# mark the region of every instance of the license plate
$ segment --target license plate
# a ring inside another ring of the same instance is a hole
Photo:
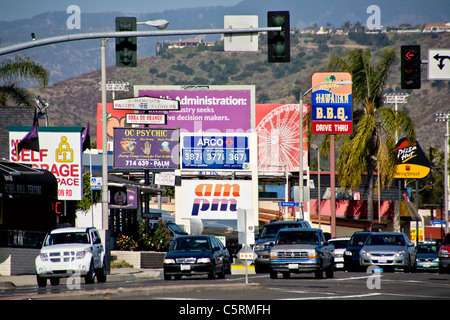
[[[431,264],[429,263],[424,263],[423,266],[425,268],[430,268],[431,266]]]
[[[387,261],[387,259],[385,258],[380,258],[377,260],[381,263],[386,263]]]
[[[298,269],[298,264],[288,264],[288,268],[291,269]]]
[[[191,266],[186,264],[181,264],[180,269],[183,271],[191,270]]]

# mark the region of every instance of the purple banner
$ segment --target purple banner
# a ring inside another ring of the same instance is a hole
[[[197,132],[201,131],[209,133],[220,132],[238,133],[250,132],[251,126],[251,96],[250,91],[246,90],[232,91],[225,90],[221,91],[195,90],[191,91],[187,90],[142,90],[138,92],[140,97],[145,96],[159,98],[179,100],[181,105],[179,111],[162,111],[167,114],[167,127],[179,127],[182,132]]]
[[[114,168],[129,169],[174,169],[178,168],[179,161],[178,130],[171,128],[114,128]]]

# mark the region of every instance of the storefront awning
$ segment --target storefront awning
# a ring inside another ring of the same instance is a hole
[[[400,216],[403,217],[410,217],[411,221],[420,221],[422,220],[413,203],[412,203],[408,201],[401,201],[400,208]]]
[[[7,198],[32,197],[48,197],[57,199],[57,194],[58,190],[57,181],[54,175],[50,172],[45,170],[34,168],[24,164],[2,160],[0,160],[0,197]]]

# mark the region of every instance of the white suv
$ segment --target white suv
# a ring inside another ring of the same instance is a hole
[[[106,282],[105,251],[98,232],[96,228],[62,228],[53,230],[46,235],[40,254],[35,261],[37,276],[37,282],[39,287],[45,287],[49,278],[52,285],[58,285],[61,278],[75,276],[85,277],[85,283],[93,283],[96,275],[98,282]]]

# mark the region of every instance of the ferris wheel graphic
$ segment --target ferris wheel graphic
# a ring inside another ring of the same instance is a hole
[[[299,167],[299,109],[298,104],[286,104],[275,108],[264,117],[257,126],[256,131],[258,135],[258,158],[260,171],[284,171],[284,167],[277,167],[272,165],[278,163],[287,163],[287,169],[292,172],[294,167]]]

